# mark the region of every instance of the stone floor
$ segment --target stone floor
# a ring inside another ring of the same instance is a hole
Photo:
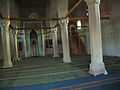
[[[44,85],[58,82],[62,82],[68,80],[80,80],[84,81],[83,77],[84,78],[91,78],[91,75],[88,74],[88,69],[90,61],[90,56],[84,56],[78,57],[80,56],[74,56],[76,57],[72,57],[72,63],[68,64],[64,64],[62,60],[62,58],[43,57],[33,57],[24,59],[20,62],[16,63],[15,64],[13,68],[3,69],[1,67],[0,72],[0,88],[13,87],[29,86],[32,85]],[[106,67],[110,74],[110,77],[117,77],[113,75],[120,75],[120,58],[118,57],[104,57],[104,61],[106,65]],[[76,90],[78,90],[81,88],[77,87],[76,86]],[[68,88],[66,89],[63,90],[72,90]],[[54,89],[56,89],[55,86]],[[62,90],[64,89],[59,89]],[[0,90],[2,90],[1,88]],[[112,75],[114,76],[111,76]],[[118,77],[119,79],[119,76]],[[68,86],[69,88],[69,85]]]

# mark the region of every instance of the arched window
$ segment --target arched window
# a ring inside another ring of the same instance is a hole
[[[78,20],[77,23],[77,30],[81,29],[81,20]]]

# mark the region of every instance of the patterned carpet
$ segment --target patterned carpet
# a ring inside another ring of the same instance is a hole
[[[112,90],[113,87],[114,89],[115,90],[120,90],[119,84],[120,82],[120,61],[119,63],[120,58],[116,57],[104,57],[104,61],[106,65],[108,72],[109,70],[109,75],[106,76],[102,75],[95,77],[92,76],[88,74],[88,69],[90,61],[90,57],[89,56],[83,57],[85,56],[79,57],[77,56],[72,58],[72,63],[68,64],[64,64],[62,61],[62,58],[43,57],[35,57],[24,59],[19,63],[18,64],[17,62],[13,68],[3,69],[1,67],[0,72],[0,90],[50,90],[48,89],[55,90]]]

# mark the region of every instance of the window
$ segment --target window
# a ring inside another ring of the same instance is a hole
[[[77,30],[81,29],[81,20],[78,20],[77,23]]]

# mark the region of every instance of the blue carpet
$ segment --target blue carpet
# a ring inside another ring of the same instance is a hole
[[[37,85],[26,86],[16,87],[12,87],[4,88],[0,88],[0,90],[45,90],[56,89],[67,90],[71,90],[68,88],[66,87],[72,86],[78,85],[88,82],[92,83],[90,82],[95,81],[97,81],[107,79],[116,78],[120,80],[120,75],[116,74],[112,75],[114,74],[110,74],[106,76],[102,75],[100,75],[95,77],[91,76],[78,79],[74,80],[67,80],[59,82],[52,83],[48,84],[45,84],[41,85],[43,84]],[[120,90],[119,87],[119,85],[118,85],[120,82],[116,84],[115,83],[111,85],[112,84],[107,85],[103,85],[102,87],[104,89],[101,89],[101,87],[100,86],[94,87],[90,89],[83,89],[85,90],[111,90],[111,86],[113,88],[115,89],[113,90]],[[62,89],[60,88],[65,87],[67,88],[65,88]],[[106,89],[109,88],[110,88],[110,89]]]
[[[120,82],[115,83],[111,84],[110,84],[99,86],[87,89],[83,89],[86,90],[120,90]]]

